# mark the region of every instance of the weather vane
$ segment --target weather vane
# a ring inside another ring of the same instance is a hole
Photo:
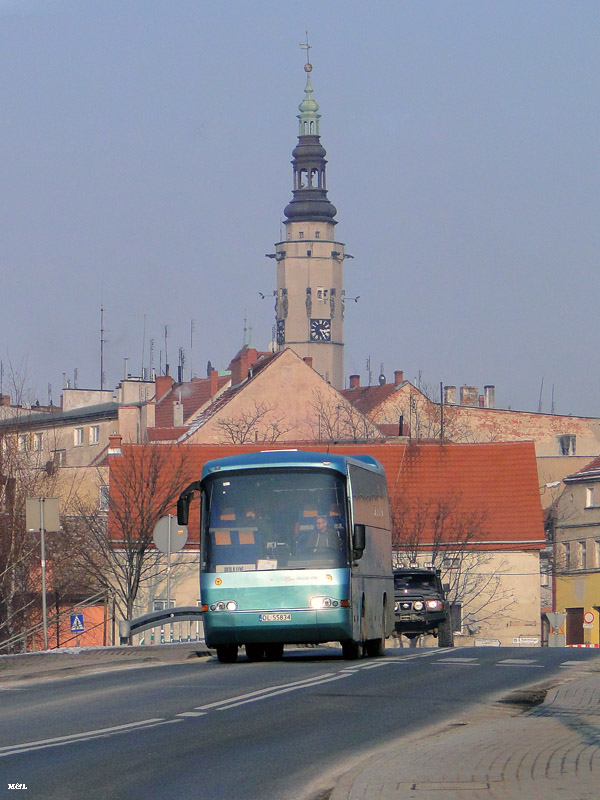
[[[304,67],[305,71],[308,73],[312,71],[312,66],[309,59],[309,50],[311,49],[311,45],[309,43],[308,37],[308,33],[306,30],[306,43],[300,43],[300,48],[306,51],[306,57],[307,61]]]

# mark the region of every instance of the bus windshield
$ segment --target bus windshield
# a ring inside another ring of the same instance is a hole
[[[346,495],[344,477],[328,470],[273,469],[209,477],[204,486],[203,543],[203,572],[238,572],[260,570],[331,568],[347,566],[349,549],[346,518]]]

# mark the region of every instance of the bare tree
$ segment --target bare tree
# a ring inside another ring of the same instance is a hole
[[[221,434],[223,443],[231,443],[238,444],[260,442],[276,442],[284,435],[295,428],[291,425],[287,425],[285,414],[279,413],[276,404],[265,402],[259,403],[255,400],[253,407],[243,410],[236,414],[221,419],[216,423]]]
[[[318,441],[335,442],[366,442],[380,440],[383,436],[375,424],[362,414],[350,403],[340,396],[334,397],[317,388],[313,390],[312,400],[309,404],[309,413],[308,422],[314,439]]]
[[[464,623],[475,632],[484,622],[507,611],[516,601],[503,585],[503,575],[507,573],[508,563],[504,558],[499,561],[481,544],[485,539],[487,514],[485,510],[472,511],[463,508],[460,492],[450,492],[445,495],[411,501],[400,492],[396,492],[391,502],[393,545],[397,558],[411,563],[424,556],[435,568],[440,569],[443,582],[449,586],[447,594],[450,603],[461,605]]]
[[[167,445],[125,445],[122,456],[111,457],[110,488],[108,499],[108,515],[96,506],[81,501],[68,523],[79,544],[74,558],[78,568],[94,578],[100,586],[114,591],[121,613],[130,620],[140,587],[154,580],[162,569],[160,565],[161,555],[155,548],[153,542],[154,527],[159,520],[173,510],[173,505],[189,477],[190,452],[185,446]]]

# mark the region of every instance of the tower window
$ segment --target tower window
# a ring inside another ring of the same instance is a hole
[[[320,231],[316,230],[318,231],[315,231],[315,239],[319,239],[320,237]]]
[[[305,232],[301,231],[299,233],[299,238],[302,239],[304,238],[304,233]]]

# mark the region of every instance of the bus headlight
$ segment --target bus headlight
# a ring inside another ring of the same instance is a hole
[[[321,609],[325,608],[338,607],[340,604],[338,600],[329,597],[321,596],[317,596],[310,599],[310,607],[313,609]]]

